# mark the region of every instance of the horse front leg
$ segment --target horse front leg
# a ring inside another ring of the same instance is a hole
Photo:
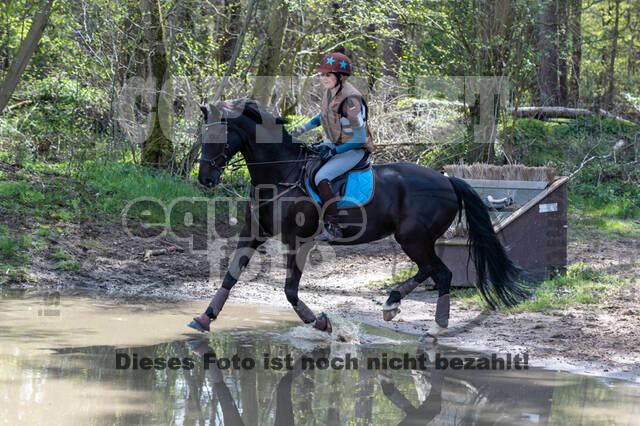
[[[287,299],[300,319],[306,324],[310,324],[315,328],[321,331],[332,332],[332,325],[327,315],[323,312],[317,317],[306,304],[299,299],[298,294],[298,290],[303,268],[307,258],[308,251],[313,247],[313,243],[308,243],[296,248],[290,245],[286,260],[287,266],[287,275],[285,283],[285,292]]]
[[[248,264],[256,249],[266,240],[260,240],[250,234],[249,226],[244,226],[240,234],[240,238],[230,265],[226,273],[221,286],[214,295],[205,311],[192,319],[188,326],[202,332],[209,331],[211,322],[216,319],[223,307],[229,295],[230,291],[238,280],[243,270]]]

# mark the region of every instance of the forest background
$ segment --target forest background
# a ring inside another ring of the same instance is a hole
[[[353,59],[354,82],[366,94],[370,107],[370,123],[377,145],[374,161],[413,161],[441,171],[444,165],[477,162],[557,167],[558,174],[570,176],[570,212],[581,217],[620,219],[636,233],[640,224],[639,160],[640,126],[640,0],[509,0],[403,1],[181,0],[167,1],[89,0],[3,0],[0,9],[0,196],[2,215],[28,212],[35,220],[18,238],[7,221],[0,229],[5,266],[25,264],[17,255],[28,246],[23,236],[57,221],[82,221],[95,214],[118,215],[127,201],[142,195],[168,200],[173,197],[203,195],[196,182],[202,119],[197,104],[248,96],[298,126],[319,112],[320,86],[314,70],[322,56],[339,48]],[[249,185],[245,168],[226,174],[225,183],[208,195],[245,195]],[[70,179],[51,186],[37,184],[46,173]],[[320,132],[304,135],[307,143],[319,139]]]

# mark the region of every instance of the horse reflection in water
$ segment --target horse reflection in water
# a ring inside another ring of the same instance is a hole
[[[397,425],[423,425],[431,421],[442,412],[442,390],[444,382],[444,371],[433,367],[432,365],[430,376],[430,387],[428,395],[418,407],[415,407],[395,385],[391,376],[385,372],[379,373],[380,382],[383,393],[392,403],[404,412],[407,416]],[[423,355],[430,361],[432,361],[428,353],[418,350],[418,356]],[[427,372],[421,372],[419,377],[426,378]]]
[[[327,346],[317,349],[310,353],[304,354],[297,358],[293,364],[293,368],[286,373],[278,383],[276,391],[276,403],[275,420],[274,425],[280,426],[283,425],[295,426],[292,398],[292,389],[293,381],[303,373],[302,362],[302,358],[312,359],[314,362],[322,358],[327,359],[331,350]],[[218,398],[223,414],[224,426],[244,426],[245,424],[234,400],[231,392],[225,383],[222,372],[215,362],[209,366],[209,372],[214,388],[215,393]],[[207,341],[202,341],[193,352],[197,355],[202,358],[208,353],[213,353]],[[311,414],[311,407],[307,406],[308,412],[304,414]]]
[[[303,368],[302,359],[330,359],[330,346],[323,346],[298,356],[275,387],[275,414],[272,410],[273,392],[262,387],[265,396],[271,394],[271,399],[263,400],[263,420],[256,420],[258,407],[247,406],[242,394],[253,390],[239,387],[235,375],[231,374],[233,393],[225,382],[223,372],[214,363],[210,363],[209,374],[221,409],[224,425],[266,424],[283,425],[306,424],[382,424],[405,425],[446,424],[511,424],[533,419],[543,424],[548,422],[554,386],[538,385],[533,388],[522,385],[522,376],[492,371],[469,371],[437,368],[435,361],[438,352],[447,350],[437,344],[428,348],[418,347],[415,358],[425,357],[427,368],[399,371],[365,369],[367,359],[382,357],[380,350],[367,347],[360,348],[357,377],[348,385],[343,371],[319,371]],[[206,340],[192,352],[201,357],[213,352]],[[389,410],[385,405],[383,396],[400,411]],[[244,403],[241,410],[233,396]],[[298,393],[292,393],[296,380]],[[267,417],[274,420],[266,421],[264,413]],[[219,413],[214,405],[213,411]]]
[[[391,375],[384,373],[379,374],[380,382],[383,393],[392,403],[404,412],[407,416],[397,425],[422,425],[428,423],[441,413],[442,407],[442,390],[444,378],[444,370],[438,370],[432,367],[431,380],[431,385],[428,397],[416,408],[398,389],[393,382]],[[329,347],[325,346],[299,356],[295,361],[292,368],[280,379],[276,389],[276,408],[274,426],[295,426],[295,421],[292,397],[292,389],[293,381],[303,373],[302,360],[304,358],[316,361],[320,359],[328,359],[330,352]],[[209,368],[209,373],[214,389],[222,410],[224,425],[229,426],[244,426],[245,424],[231,392],[225,383],[223,374],[216,364],[212,363]],[[369,424],[376,419],[371,419],[371,405],[368,406],[368,413],[362,413],[357,404],[363,400],[370,400],[373,395],[368,395],[359,395],[356,405],[356,420],[365,424]],[[334,406],[330,406],[327,411],[326,424],[340,424],[340,410]],[[212,354],[208,341],[203,341],[193,352],[203,358],[207,353]],[[314,419],[310,404],[307,412],[301,413],[305,418]],[[373,391],[373,386],[364,386],[366,390]],[[425,354],[428,360],[429,355],[419,350],[418,355]],[[359,410],[365,417],[357,416]],[[427,377],[426,372],[421,372]]]

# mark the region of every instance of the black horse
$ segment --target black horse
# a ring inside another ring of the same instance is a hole
[[[298,288],[307,255],[314,244],[313,237],[321,231],[320,208],[308,195],[302,184],[309,159],[314,157],[312,150],[289,134],[283,127],[287,120],[272,115],[250,100],[242,99],[201,106],[205,121],[202,139],[202,151],[198,180],[205,187],[215,187],[219,182],[224,168],[236,152],[241,152],[247,165],[252,185],[250,204],[245,213],[245,222],[237,248],[223,281],[206,311],[196,317],[189,325],[200,331],[208,331],[211,321],[217,317],[231,290],[256,249],[269,238],[278,235],[287,247],[285,295],[303,322],[312,324],[315,328],[331,332],[331,324],[324,312],[317,317],[298,297]],[[358,244],[371,242],[392,234],[405,252],[420,268],[416,275],[392,290],[383,308],[384,320],[390,320],[397,314],[401,299],[431,276],[439,291],[434,324],[427,333],[434,338],[448,326],[450,300],[449,296],[452,273],[435,254],[435,242],[465,208],[471,251],[477,273],[476,286],[491,307],[499,305],[513,306],[526,296],[526,289],[515,281],[520,269],[510,261],[495,234],[486,208],[477,193],[463,180],[445,176],[431,169],[410,163],[391,163],[372,166],[375,179],[375,194],[364,207],[340,209],[340,222],[343,228],[343,239],[335,241],[331,245]]]

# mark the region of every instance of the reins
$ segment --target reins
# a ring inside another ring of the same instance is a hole
[[[241,163],[245,159],[241,158],[231,162],[227,164],[227,167],[230,167],[230,170],[235,171],[242,167],[244,165],[248,166],[255,165],[280,164],[285,163],[289,163],[304,162],[308,161],[307,159],[285,160],[276,161],[254,162],[249,162]]]
[[[304,159],[271,161],[255,162],[249,162],[241,163],[245,159],[240,158],[231,162],[226,163],[230,159],[226,153],[228,146],[226,142],[222,153],[217,155],[213,159],[208,159],[201,156],[199,160],[210,164],[221,172],[226,168],[229,167],[231,171],[237,171],[244,165],[248,166],[253,165],[283,164],[290,163],[304,162],[308,161],[308,156]],[[208,127],[221,124],[227,125],[228,121],[215,121],[217,122],[207,123],[203,127]],[[223,157],[225,164],[219,167],[215,161],[220,157]]]

